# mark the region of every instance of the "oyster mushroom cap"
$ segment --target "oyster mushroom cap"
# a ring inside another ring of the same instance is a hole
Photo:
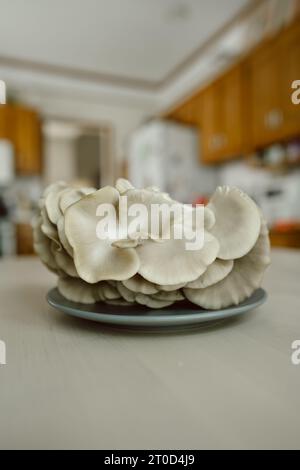
[[[216,220],[215,215],[213,211],[207,207],[204,207],[204,225],[205,229],[210,230],[214,225]]]
[[[260,230],[261,221],[259,209],[251,198],[239,189],[234,187],[223,186],[217,188],[207,206],[215,215],[216,221],[210,231],[218,240],[220,244],[220,250],[217,258],[226,260],[231,259],[236,259],[241,257],[251,250],[257,240]]]
[[[141,275],[137,274],[136,275],[126,280],[122,281],[123,285],[128,289],[136,293],[142,293],[146,295],[149,295],[157,293],[159,289],[152,283],[143,278]]]
[[[59,184],[53,186],[51,190],[49,191],[45,197],[45,206],[49,219],[52,223],[56,225],[59,218],[62,214],[62,212],[59,205],[59,200],[62,192],[68,189],[67,185],[64,183],[57,183]]]
[[[181,206],[180,204],[166,198],[165,193],[157,192],[147,189],[134,189],[126,190],[126,205],[120,204],[120,213],[123,214],[124,210],[127,210],[128,232],[130,238],[134,237],[138,237],[139,233],[143,237],[157,238],[161,237],[165,227],[163,222],[167,221],[165,216],[157,219],[158,227],[154,226],[154,222],[152,216],[152,208],[159,209],[163,215],[166,210],[168,214],[170,213],[170,224],[174,219],[174,213],[176,208]],[[169,212],[172,207],[173,212]],[[136,222],[138,227],[138,233],[137,231]],[[168,229],[169,225],[166,224]]]
[[[221,281],[206,288],[195,289],[187,288],[183,289],[184,294],[188,300],[206,309],[215,309],[224,308],[234,304],[238,304],[250,296],[261,284],[265,270],[270,263],[270,245],[266,223],[262,221],[260,233],[256,243],[252,249],[244,257],[234,260],[234,264],[230,273]]]
[[[45,235],[41,229],[42,222],[42,218],[39,217],[34,220],[33,224],[33,244],[34,250],[38,255],[43,263],[49,270],[58,273],[59,269],[55,260],[51,249],[51,245],[52,241]]]
[[[148,307],[157,309],[166,307],[171,305],[175,302],[171,300],[164,300],[154,299],[153,297],[138,293],[136,296],[136,302],[140,304]]]
[[[186,250],[186,238],[165,240],[163,243],[157,243],[150,240],[141,245],[136,248],[140,261],[139,274],[152,283],[160,285],[171,285],[190,282],[198,278],[217,257],[219,249],[219,244],[216,238],[207,232],[204,233],[204,244],[202,248],[198,250]]]
[[[185,285],[186,287],[186,283],[176,283],[178,284],[162,285],[156,285],[156,286],[158,290],[166,292],[173,291],[183,288]]]
[[[167,291],[169,292],[163,291],[159,291],[159,292],[152,295],[151,296],[152,299],[166,301],[179,301],[184,300],[184,297],[180,290],[176,290],[172,291]]]
[[[56,244],[53,242],[51,242],[51,250],[56,263],[60,270],[65,273],[69,276],[74,277],[79,277],[76,269],[74,263],[73,258],[63,249],[58,248]]]
[[[57,226],[57,230],[59,239],[63,247],[68,254],[73,258],[73,250],[66,236],[65,231],[64,225],[65,221],[64,216],[61,216],[58,221]]]
[[[95,303],[97,299],[97,293],[94,285],[89,284],[78,278],[66,277],[60,277],[58,280],[58,284],[57,286],[60,293],[67,299],[74,302],[79,302],[89,304]]]
[[[95,288],[96,297],[97,301],[101,301],[112,300],[120,299],[120,295],[116,288],[111,285],[107,282],[105,281],[101,281],[100,283],[94,284]]]
[[[197,279],[187,284],[185,287],[190,288],[198,289],[199,288],[205,288],[220,281],[226,277],[231,271],[233,267],[233,260],[223,260],[217,258],[213,263],[209,265],[204,273]]]
[[[45,208],[41,208],[41,216],[42,220],[41,227],[42,232],[50,239],[56,243],[60,248],[61,244],[59,239],[58,236],[56,225],[53,224],[50,220],[48,216],[47,212]]]
[[[118,282],[116,286],[117,289],[121,297],[125,300],[130,303],[135,303],[136,293],[127,288],[122,282]]]
[[[56,182],[51,184],[46,187],[43,193],[43,195],[42,199],[45,199],[50,193],[54,191],[55,192],[61,189],[63,189],[67,187],[67,185],[65,181],[58,181]]]
[[[135,250],[131,248],[122,249],[111,246],[112,240],[110,236],[97,238],[97,225],[100,219],[97,215],[97,210],[101,204],[108,204],[113,207],[117,208],[119,199],[119,193],[115,188],[108,186],[84,197],[77,202],[68,207],[65,213],[65,233],[74,253],[74,262],[78,273],[81,278],[87,282],[94,283],[104,280],[125,280],[137,273],[140,264],[138,256]]]
[[[127,179],[123,178],[118,178],[115,185],[116,188],[121,195],[125,194],[129,189],[134,189],[134,187]]]
[[[59,196],[58,201],[59,208],[62,214],[64,214],[67,208],[76,202],[80,200],[83,196],[91,194],[97,190],[94,188],[82,188],[78,189],[70,187],[65,189],[61,192]]]

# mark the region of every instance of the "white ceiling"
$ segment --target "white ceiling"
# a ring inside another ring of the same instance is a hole
[[[0,0],[0,56],[12,58],[106,74],[156,83],[162,81],[197,49],[241,10],[250,0],[25,0]]]

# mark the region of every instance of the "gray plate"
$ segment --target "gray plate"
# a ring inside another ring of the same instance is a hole
[[[50,305],[60,310],[69,315],[116,326],[155,328],[160,327],[174,327],[192,325],[196,325],[206,322],[212,322],[243,314],[257,307],[266,301],[267,295],[263,289],[257,289],[248,299],[237,306],[226,308],[219,310],[205,310],[190,303],[186,302],[180,302],[175,305],[162,309],[153,309],[141,306],[114,306],[99,302],[95,304],[85,304],[72,302],[64,298],[59,292],[57,288],[54,288],[47,293],[47,300]]]

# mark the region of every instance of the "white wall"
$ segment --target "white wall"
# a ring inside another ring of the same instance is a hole
[[[46,136],[44,143],[44,183],[47,185],[56,181],[61,180],[68,182],[72,181],[76,177],[75,154],[75,140],[70,138],[47,138]]]

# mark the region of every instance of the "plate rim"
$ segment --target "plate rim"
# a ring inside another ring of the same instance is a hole
[[[137,315],[94,312],[88,311],[90,304],[80,304],[86,305],[86,309],[79,309],[74,301],[74,307],[57,303],[53,297],[54,293],[58,293],[63,297],[59,292],[56,286],[48,291],[46,298],[50,306],[68,315],[75,317],[106,324],[128,326],[171,326],[188,325],[213,321],[224,319],[243,314],[256,308],[264,303],[267,298],[267,292],[262,288],[256,289],[250,297],[245,302],[250,301],[250,303],[243,303],[227,308],[215,310],[207,310],[201,309],[201,311],[194,310],[189,313],[178,313],[174,312],[174,315],[161,315],[162,309],[158,310],[152,309],[147,309],[147,316]],[[257,298],[251,304],[251,297]],[[66,299],[67,302],[72,302],[70,301]],[[168,312],[171,312],[169,307]],[[187,310],[183,308],[182,311]]]

